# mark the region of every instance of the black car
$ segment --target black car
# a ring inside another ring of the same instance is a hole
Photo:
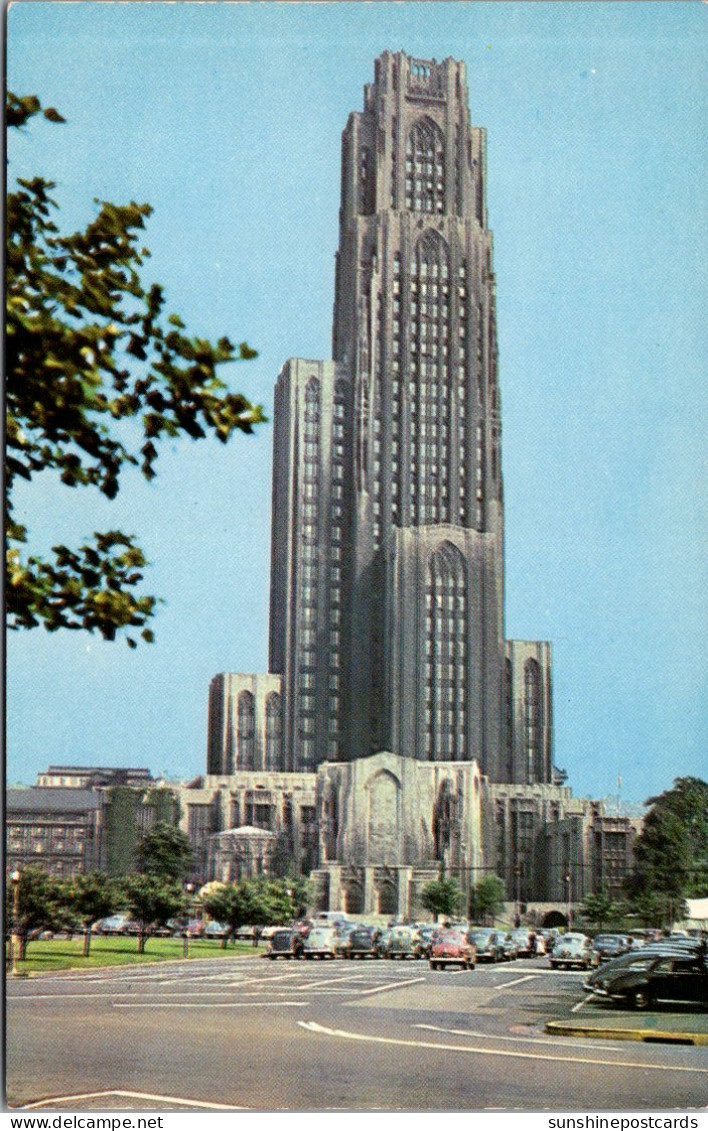
[[[624,935],[611,934],[599,934],[594,937],[593,941],[593,945],[599,954],[601,962],[605,962],[620,956],[629,950],[630,944],[628,937]]]
[[[490,928],[475,928],[470,932],[477,949],[477,961],[502,962],[506,957],[503,938],[500,932]]]
[[[586,980],[584,988],[601,997],[637,1010],[647,1009],[656,1004],[665,1002],[696,1005],[708,1008],[708,967],[705,954],[682,949],[671,953],[664,951],[631,954],[608,965]]]
[[[283,928],[275,931],[270,940],[266,954],[267,958],[273,960],[281,957],[287,959],[302,957],[304,946],[302,934],[297,930],[290,928]]]
[[[378,941],[380,932],[377,928],[363,926],[356,928],[350,932],[348,938],[341,951],[343,957],[351,959],[368,957],[372,958],[379,957]]]

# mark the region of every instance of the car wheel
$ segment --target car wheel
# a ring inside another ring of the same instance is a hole
[[[639,988],[631,992],[630,997],[630,1005],[635,1010],[645,1010],[649,1008],[651,1004],[651,997],[646,988]]]

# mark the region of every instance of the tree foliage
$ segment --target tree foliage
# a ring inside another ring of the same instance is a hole
[[[138,951],[143,954],[151,925],[163,926],[169,919],[179,915],[183,905],[183,892],[179,881],[160,875],[139,874],[124,877],[121,886],[122,902],[139,926]]]
[[[642,830],[634,846],[634,866],[629,878],[628,893],[635,908],[645,917],[652,912],[665,921],[682,915],[686,898],[704,895],[708,889],[708,784],[697,777],[675,778],[673,788],[648,800],[649,809]],[[661,920],[654,919],[655,926]]]
[[[36,932],[60,925],[65,913],[65,903],[61,884],[47,873],[44,869],[37,866],[22,868],[17,886],[17,898],[15,902],[15,885],[11,882],[6,884],[6,904],[5,908],[6,922],[11,925],[12,932],[19,940],[19,959],[24,961],[27,944]]]
[[[90,953],[91,925],[98,920],[106,917],[114,911],[117,899],[117,892],[115,886],[106,874],[101,872],[93,872],[76,876],[66,883],[64,893],[65,905],[82,927],[84,932],[84,956],[88,957]]]
[[[193,852],[187,835],[178,828],[165,822],[159,821],[139,840],[136,851],[137,866],[140,872],[146,875],[177,881],[187,877],[193,864]]]
[[[442,915],[452,915],[458,912],[463,902],[463,894],[456,879],[441,877],[426,884],[423,888],[421,894],[421,905],[435,916]]]
[[[470,900],[470,914],[475,920],[485,921],[496,917],[505,899],[505,888],[504,881],[498,876],[485,876],[475,884],[472,890]]]
[[[200,903],[210,917],[229,926],[229,935],[233,936],[240,927],[250,925],[282,924],[292,919],[302,912],[307,896],[307,885],[300,880],[270,879],[263,875],[256,878],[229,884],[210,884],[200,892]]]
[[[140,636],[150,643],[156,598],[138,591],[147,562],[133,535],[116,530],[95,534],[76,549],[57,544],[50,559],[24,553],[29,531],[16,517],[12,490],[18,480],[31,481],[41,472],[53,472],[66,487],[92,486],[111,500],[117,495],[123,470],[134,466],[149,480],[155,477],[159,441],[185,435],[197,440],[211,434],[224,443],[236,432],[249,433],[264,418],[261,407],[229,389],[216,371],[227,363],[257,356],[244,341],[236,347],[225,335],[215,343],[189,335],[179,315],[166,314],[163,287],[142,282],[141,271],[150,252],[142,245],[142,233],[152,208],[146,204],[117,205],[96,199],[97,214],[84,230],[62,235],[54,220],[59,206],[51,195],[56,185],[39,177],[19,180],[7,199],[6,324],[6,464],[7,614],[10,628],[83,629],[112,641],[120,630],[140,629]],[[7,125],[20,129],[43,109],[35,96],[20,97],[7,94]],[[53,107],[42,112],[50,122],[65,122]]]
[[[605,924],[617,918],[621,913],[621,909],[605,891],[590,893],[584,899],[581,909],[581,913],[584,920],[596,929],[601,930]]]

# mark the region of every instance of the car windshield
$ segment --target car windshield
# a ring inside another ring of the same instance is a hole
[[[476,930],[471,933],[472,939],[476,942],[486,942],[493,937],[493,932],[489,930]]]
[[[444,931],[439,937],[438,941],[447,942],[460,942],[464,940],[464,933],[460,931]]]

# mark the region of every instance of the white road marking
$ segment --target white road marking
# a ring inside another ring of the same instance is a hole
[[[590,993],[573,1007],[570,1012],[575,1013],[577,1012],[595,996],[591,993]]]
[[[501,991],[530,980],[534,980],[535,975],[529,974],[507,983],[496,984],[493,988],[496,993]]]
[[[582,1064],[615,1068],[635,1068],[643,1070],[691,1073],[708,1075],[708,1068],[697,1068],[640,1062],[596,1059],[571,1056],[553,1056],[549,1054],[502,1050],[471,1046],[465,1046],[385,1037],[326,1028],[315,1022],[307,1022],[297,1021],[296,1025],[311,1032],[351,1040],[441,1051],[452,1051],[487,1056],[549,1061],[566,1064]]]
[[[413,979],[397,982],[389,983],[376,987],[372,989],[359,991],[359,995],[360,997],[382,992],[391,989],[397,989],[406,986],[422,982],[426,979],[422,978],[415,978]]]
[[[497,1041],[524,1042],[540,1045],[561,1045],[567,1048],[567,1040],[556,1040],[545,1037],[529,1037],[498,1035],[474,1031],[450,1029],[423,1023],[413,1025],[414,1028],[457,1035],[482,1038]],[[623,1046],[613,1046],[604,1041],[600,1044],[584,1043],[583,1048],[595,1048],[607,1051],[623,1051]]]
[[[280,1008],[285,1006],[294,1007],[302,1007],[309,1006],[310,1002],[300,1001],[269,1001],[197,1003],[174,1001],[176,1002],[147,1003],[113,1002],[113,1009],[169,1009],[176,1008],[199,1009],[219,1009],[263,1007],[273,1007]]]
[[[73,1101],[106,1097],[118,1097],[157,1101],[185,1106],[212,1110],[231,1111],[246,1111],[251,1109],[242,1106],[221,1104],[213,1102],[192,1100],[183,1098],[121,1090],[108,1090],[102,1091],[71,1095],[51,1097],[21,1105],[15,1110],[27,1110],[40,1108],[49,1104],[67,1103]]]

